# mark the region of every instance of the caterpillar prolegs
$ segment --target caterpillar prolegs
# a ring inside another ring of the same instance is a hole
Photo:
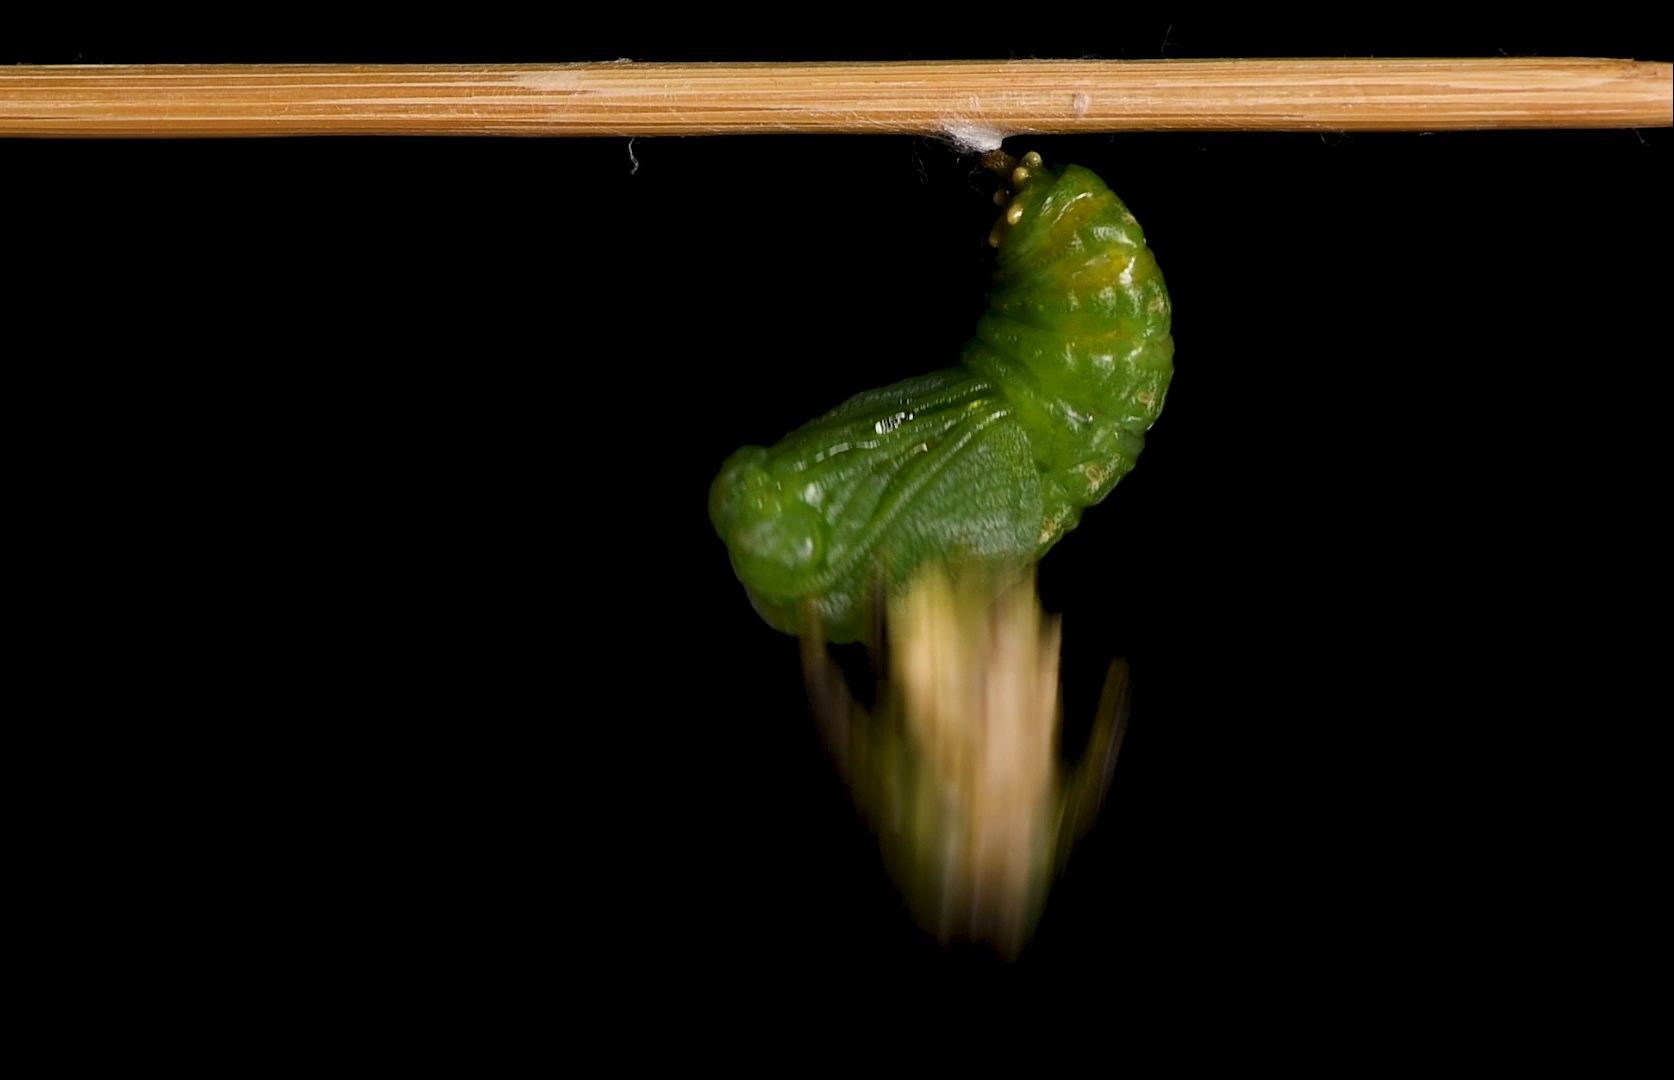
[[[1009,195],[990,239],[998,250],[987,308],[956,366],[855,396],[770,447],[744,447],[728,459],[710,490],[710,515],[756,608],[775,628],[795,634],[817,618],[828,641],[864,638],[878,587],[894,590],[929,562],[1031,565],[1078,523],[1083,510],[1099,502],[1133,466],[1162,407],[1172,372],[1171,308],[1164,281],[1136,219],[1096,174],[1076,166],[1049,168],[1032,152],[1008,167]]]

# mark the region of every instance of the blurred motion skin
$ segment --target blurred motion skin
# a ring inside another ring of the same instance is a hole
[[[1060,766],[1059,623],[1043,613],[1031,576],[1002,586],[990,572],[955,573],[937,563],[926,568],[887,604],[887,657],[874,714],[859,706],[819,636],[804,636],[804,658],[809,690],[829,748],[864,817],[878,835],[886,863],[922,927],[943,942],[985,943],[1007,958],[1017,958],[1039,921],[1052,878],[1096,816],[1120,743],[1125,716],[1126,665],[1113,664],[1085,756],[1067,777]]]

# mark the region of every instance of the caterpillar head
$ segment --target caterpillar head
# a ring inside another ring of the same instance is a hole
[[[815,578],[824,565],[827,548],[826,526],[817,512],[771,468],[768,451],[761,446],[744,447],[729,458],[711,487],[709,505],[711,521],[727,546],[737,575],[750,589],[780,602],[808,593],[814,588]]]

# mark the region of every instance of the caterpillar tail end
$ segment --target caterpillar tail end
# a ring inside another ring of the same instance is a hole
[[[1040,154],[1034,151],[1027,152],[1019,159],[999,150],[984,155],[983,162],[985,167],[999,174],[1002,183],[993,196],[995,203],[1005,208],[1000,218],[995,222],[988,239],[990,246],[998,248],[1010,229],[1021,221],[1024,211],[1022,204],[1016,197],[1044,171],[1044,163]]]

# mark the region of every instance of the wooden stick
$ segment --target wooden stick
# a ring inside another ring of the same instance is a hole
[[[71,136],[485,135],[490,134],[609,136],[777,133],[898,133],[963,135],[984,143],[1012,134],[1175,130],[1346,131],[1669,126],[1674,116],[1670,63],[1595,59],[1432,59],[917,62],[782,64],[692,63],[591,63],[552,65],[300,65],[22,66],[0,69],[0,135]]]

